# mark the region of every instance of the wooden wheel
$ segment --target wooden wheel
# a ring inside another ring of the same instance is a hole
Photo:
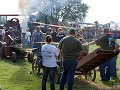
[[[18,61],[17,60],[17,56],[16,52],[12,52],[11,55],[11,60],[14,62]]]
[[[43,67],[38,64],[36,64],[36,59],[33,59],[32,66],[32,73],[39,74],[40,74],[40,69]]]
[[[94,82],[96,78],[96,69],[92,70],[85,74],[85,79],[90,80]]]
[[[55,76],[55,80],[56,84],[59,84],[61,75],[60,70],[61,72],[60,67],[61,66],[57,65],[56,75]]]
[[[32,54],[34,53],[28,53],[28,62],[33,62],[34,55]]]

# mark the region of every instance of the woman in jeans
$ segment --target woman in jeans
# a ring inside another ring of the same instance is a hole
[[[47,35],[46,38],[46,44],[42,46],[41,53],[42,57],[43,61],[42,59],[43,71],[42,86],[42,90],[46,90],[46,84],[48,76],[49,76],[50,82],[50,86],[51,90],[55,90],[55,85],[54,80],[56,69],[57,64],[56,61],[56,56],[60,55],[59,54],[59,53],[58,49],[54,46],[50,44],[52,40],[52,36],[51,35]]]

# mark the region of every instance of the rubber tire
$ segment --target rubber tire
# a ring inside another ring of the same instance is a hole
[[[33,62],[34,57],[33,53],[28,53],[28,62]]]
[[[16,52],[12,52],[11,55],[11,60],[14,62],[18,61],[17,60],[17,56]]]

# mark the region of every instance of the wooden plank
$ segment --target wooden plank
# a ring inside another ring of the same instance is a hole
[[[95,50],[91,53],[83,58],[79,61],[78,62],[77,69],[81,71],[83,70],[87,70],[84,72],[88,72],[88,71],[93,69],[105,62],[117,55],[120,53],[117,51],[113,53],[113,51],[103,50],[100,51],[99,48]],[[102,55],[104,54],[102,53],[107,53],[107,56],[106,54]]]

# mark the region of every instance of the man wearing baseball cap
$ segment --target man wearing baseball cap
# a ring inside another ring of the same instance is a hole
[[[67,87],[68,89],[66,90],[72,90],[74,79],[74,73],[75,73],[78,62],[78,56],[82,54],[83,54],[83,48],[81,42],[75,38],[75,29],[71,29],[73,28],[69,29],[69,36],[65,37],[64,38],[60,40],[60,42],[58,46],[60,53],[60,55],[62,59],[63,72],[60,80],[60,90],[64,90],[64,84],[65,86],[67,79],[68,81],[68,85],[67,83],[68,87]]]

